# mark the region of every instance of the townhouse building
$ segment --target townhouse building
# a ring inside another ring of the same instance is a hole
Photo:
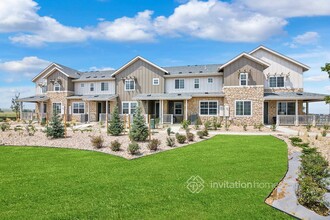
[[[302,123],[308,123],[313,120],[309,114],[309,102],[324,101],[325,94],[319,94],[304,92],[303,83],[303,73],[309,70],[308,66],[282,54],[263,46],[259,47],[248,53],[242,53],[223,64],[176,66],[162,67],[142,57],[138,56],[116,70],[81,72],[54,62],[31,80],[35,83],[36,92],[34,96],[19,99],[20,103],[27,102],[36,103],[35,113],[34,117],[40,120],[44,118],[49,119],[54,114],[60,114],[69,121],[74,120],[84,122],[104,121],[113,109],[117,105],[121,114],[133,115],[138,105],[140,105],[144,114],[152,115],[153,118],[158,118],[161,124],[179,123],[185,119],[194,123],[198,118],[204,121],[214,117],[222,119],[226,118],[234,123],[252,125],[261,123],[266,124],[279,123],[291,125]]]

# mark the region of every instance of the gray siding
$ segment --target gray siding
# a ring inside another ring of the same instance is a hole
[[[52,74],[47,77],[47,91],[54,91],[54,84],[50,82],[52,81],[50,80],[60,79],[61,81],[61,91],[74,91],[74,85],[72,81],[72,79],[70,79],[62,73],[58,71],[54,71]]]
[[[138,94],[143,93],[164,93],[164,72],[156,68],[151,65],[140,60],[138,60],[132,64],[125,69],[121,72],[116,75],[116,92],[119,96],[118,95],[118,100],[121,104],[122,101],[132,101],[132,98]],[[128,77],[128,76],[136,78],[135,91],[125,91],[125,81],[122,79]],[[152,78],[159,78],[160,81],[158,86],[152,85]]]
[[[243,72],[247,72],[248,74],[248,85],[264,85],[265,78],[263,72],[263,66],[251,60],[244,57],[243,57],[224,68],[224,86],[239,86],[239,73]]]

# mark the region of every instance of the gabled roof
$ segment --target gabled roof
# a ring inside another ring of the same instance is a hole
[[[111,75],[116,71],[114,70],[104,70],[100,71],[94,71],[82,72],[79,79],[72,80],[75,82],[79,82],[94,81],[98,81],[103,80],[101,81],[108,80],[115,80],[115,78]]]
[[[271,65],[266,62],[262,60],[251,55],[244,52],[234,58],[230,60],[226,63],[219,67],[219,71],[220,71],[225,67],[229,65],[239,59],[243,57],[245,57],[264,66],[267,67],[268,67]]]
[[[168,73],[168,71],[149,61],[140,56],[138,56],[136,57],[117,70],[111,75],[114,76],[125,69],[132,64],[138,60],[142,60],[142,61],[147,63],[156,68],[164,72],[164,73]]]
[[[316,101],[323,101],[327,94],[321,94],[306,92],[271,92],[267,93],[264,93],[264,99],[267,100],[297,100]]]
[[[52,63],[47,67],[45,69],[32,79],[33,83],[35,81],[41,76],[46,73],[45,77],[52,73],[51,69],[52,70],[56,69],[57,70],[64,74],[66,76],[70,78],[75,78],[75,79],[80,77],[80,72],[77,70],[75,70],[66,66],[56,63]]]
[[[305,71],[306,71],[310,69],[310,67],[302,63],[291,58],[280,53],[266,47],[262,45],[253,50],[249,53],[251,55],[257,51],[262,49],[268,52],[284,59],[297,65],[302,67],[304,72]]]

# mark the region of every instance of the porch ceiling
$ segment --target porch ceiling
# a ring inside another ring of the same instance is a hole
[[[310,102],[317,101],[323,101],[326,95],[327,94],[321,94],[305,92],[273,92],[271,93],[264,93],[264,99],[267,100],[295,100],[312,101]]]
[[[66,98],[69,99],[80,99],[86,101],[109,101],[113,100],[119,96],[116,94],[102,94],[100,95],[80,95],[70,96]]]
[[[30,102],[34,103],[38,102],[47,101],[49,98],[47,96],[43,95],[44,96],[33,96],[22,98],[20,98],[16,101],[21,102]]]

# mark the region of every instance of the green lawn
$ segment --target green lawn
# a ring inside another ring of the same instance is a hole
[[[122,158],[95,152],[64,149],[24,147],[0,147],[0,219],[96,219],[119,219],[123,218],[138,219],[221,219],[286,219],[290,217],[264,204],[264,200],[271,191],[271,188],[227,188],[217,189],[210,186],[211,182],[237,181],[244,182],[277,183],[285,174],[287,166],[287,149],[285,143],[271,136],[228,136],[222,135],[202,142],[185,147],[130,161]],[[191,193],[186,187],[186,182],[192,175],[198,175],[205,180],[205,188],[198,194]]]

